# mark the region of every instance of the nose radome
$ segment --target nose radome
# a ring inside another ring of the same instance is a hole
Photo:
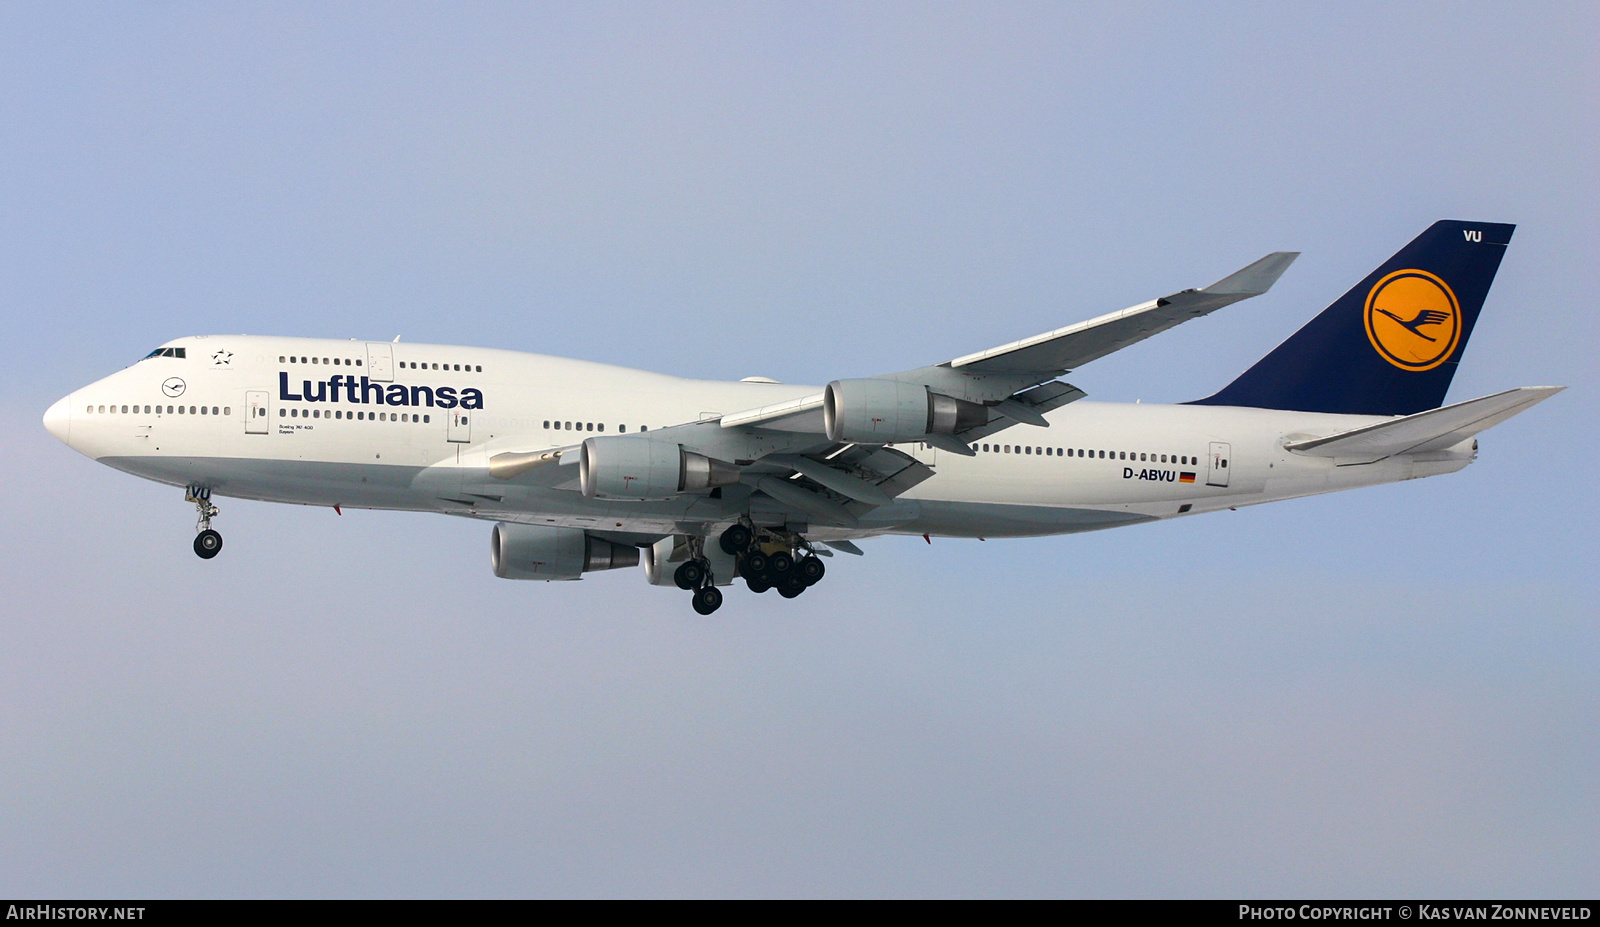
[[[65,443],[69,443],[71,406],[69,396],[59,400],[49,407],[43,417],[43,424],[49,432]]]

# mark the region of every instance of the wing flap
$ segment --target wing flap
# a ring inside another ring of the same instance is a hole
[[[1398,454],[1421,453],[1448,448],[1502,422],[1559,392],[1566,387],[1547,386],[1518,388],[1333,435],[1285,444],[1287,450],[1311,456],[1335,458],[1354,458],[1374,461]]]

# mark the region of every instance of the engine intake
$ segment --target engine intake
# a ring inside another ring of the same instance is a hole
[[[498,578],[520,580],[576,580],[581,573],[637,566],[640,561],[639,549],[590,536],[580,529],[504,523],[497,523],[493,530],[491,540],[491,563]]]
[[[641,501],[666,499],[679,494],[735,484],[739,481],[740,471],[735,465],[686,450],[678,444],[642,436],[590,437],[583,442],[579,464],[580,484],[585,497]]]
[[[931,434],[952,434],[985,424],[988,420],[988,409],[983,405],[934,393],[924,386],[883,379],[836,380],[826,387],[824,398],[824,423],[829,440],[836,442],[869,443],[891,443],[917,440]]]

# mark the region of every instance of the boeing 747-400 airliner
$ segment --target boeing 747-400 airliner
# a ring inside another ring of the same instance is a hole
[[[492,570],[507,579],[576,580],[582,573],[642,565],[650,583],[687,589],[701,615],[718,609],[724,587],[740,577],[752,591],[795,597],[822,578],[831,552],[861,553],[854,541],[882,534],[999,538],[1066,534],[1128,525],[1462,470],[1477,454],[1476,435],[1562,389],[1526,386],[1450,405],[1442,401],[1515,227],[1503,224],[1440,220],[1228,386],[1211,397],[1176,405],[1096,403],[1060,377],[1116,350],[1269,289],[1297,255],[1276,252],[1217,282],[1002,346],[903,372],[800,387],[758,378],[737,382],[691,380],[593,363],[499,349],[261,336],[199,336],[175,339],[131,366],[71,393],[46,411],[44,425],[70,447],[111,467],[185,489],[200,515],[194,551],[205,559],[220,552],[217,496],[335,507],[428,511],[492,521]]]

